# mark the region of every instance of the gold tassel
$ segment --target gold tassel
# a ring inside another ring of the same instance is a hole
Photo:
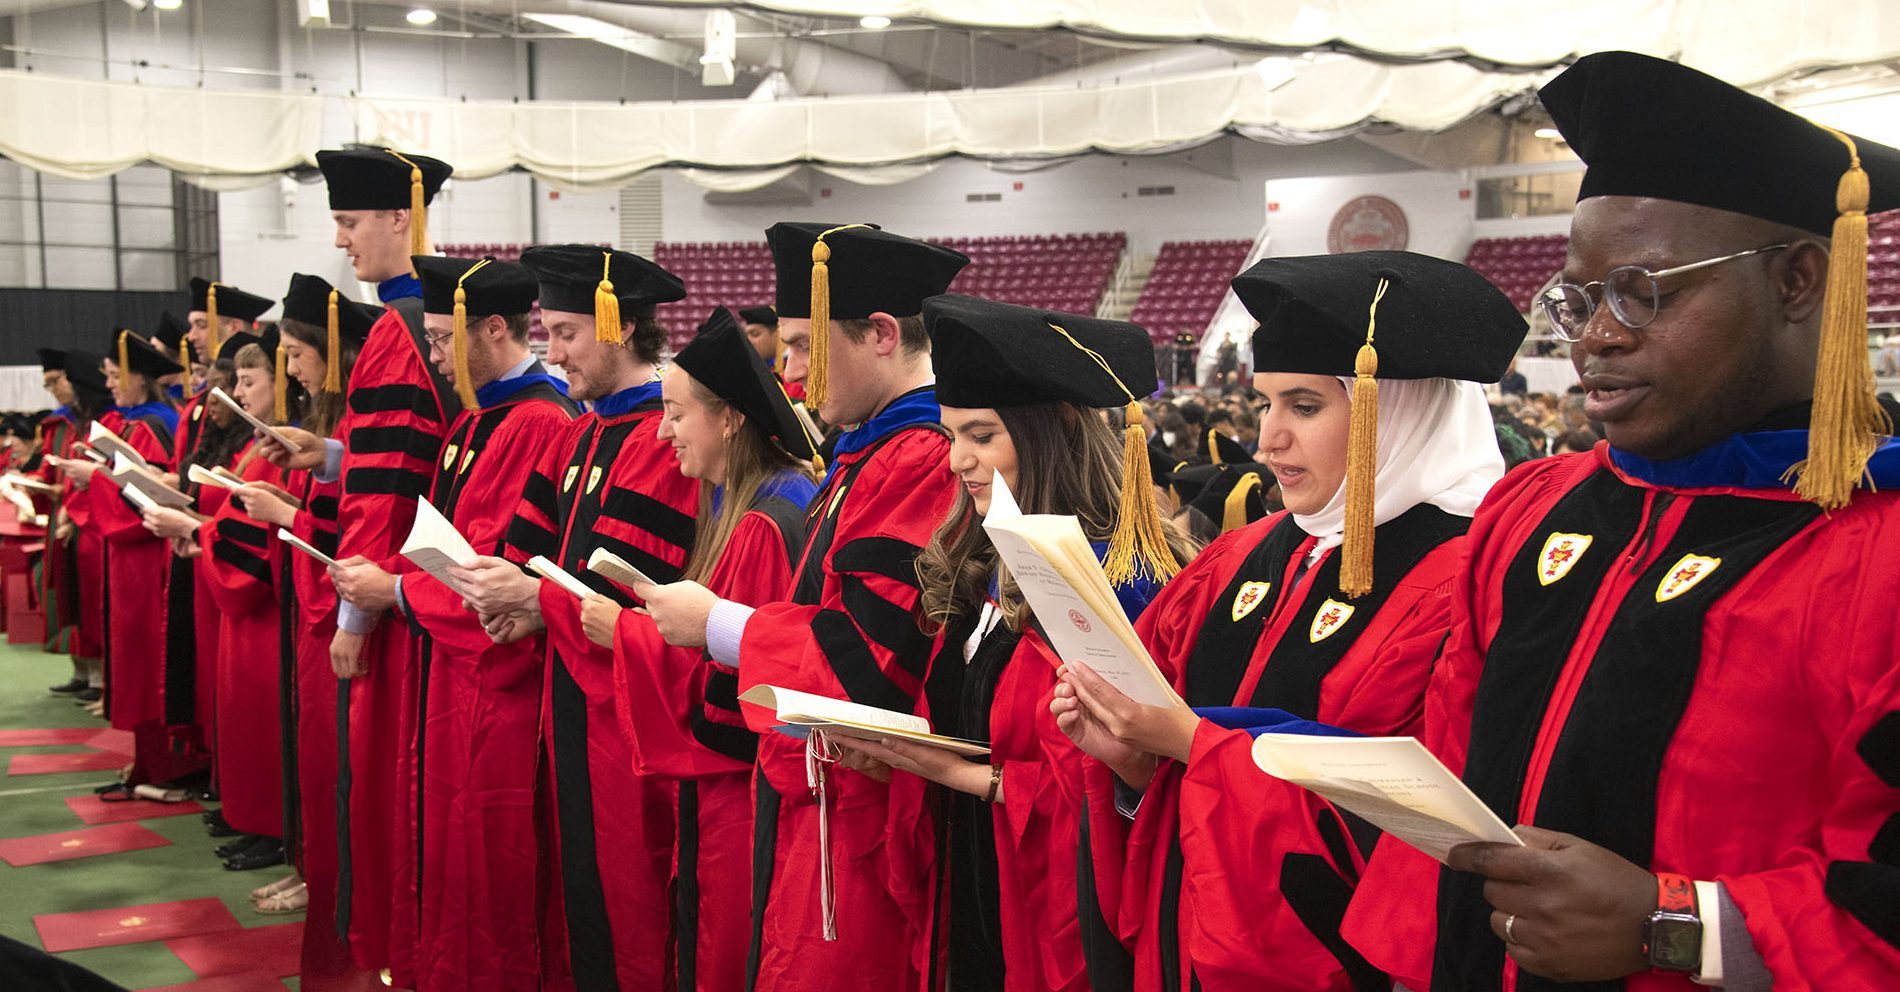
[[[275,412],[271,422],[281,424],[288,423],[290,418],[287,406],[287,367],[286,352],[280,340],[275,352],[274,390]]]
[[[1125,412],[1122,491],[1118,518],[1104,561],[1104,573],[1111,585],[1124,585],[1145,573],[1157,582],[1165,582],[1181,570],[1170,548],[1156,501],[1151,469],[1147,456],[1147,438],[1143,428],[1144,416],[1140,403],[1131,393]]]
[[[812,248],[810,353],[806,383],[807,405],[815,411],[828,399],[829,326],[831,321],[831,299],[829,273],[830,248],[824,239],[841,231],[871,226],[859,223],[832,228],[819,234]]]
[[[619,304],[610,275],[612,253],[606,250],[603,254],[603,273],[595,291],[594,306],[597,341],[617,346],[622,343],[622,320]]]
[[[452,347],[455,388],[464,410],[475,411],[478,407],[468,365],[468,341],[465,281],[488,263],[491,259],[484,258],[473,265],[458,278],[453,298],[452,323]]]
[[[393,149],[385,149],[396,159],[410,166],[410,256],[431,254],[427,230],[427,208],[422,170],[412,161]]]
[[[806,384],[807,403],[814,409],[821,408],[828,398],[828,379],[830,296],[828,264],[831,252],[821,236],[813,245],[812,254],[811,295],[811,321],[808,370]]]
[[[181,337],[179,359],[188,383],[191,375],[192,355],[192,348],[188,337]]]
[[[207,348],[206,365],[213,365],[217,359],[219,350],[220,322],[217,304],[217,284],[214,280],[208,284],[206,292],[205,309],[207,324]]]
[[[326,321],[326,338],[327,356],[325,376],[322,388],[324,392],[333,394],[342,392],[342,372],[339,303],[339,291],[333,288],[328,295]],[[281,345],[278,353],[282,355]]]
[[[1837,187],[1837,217],[1833,225],[1829,268],[1824,294],[1807,457],[1788,471],[1798,479],[1794,491],[1828,511],[1846,506],[1866,473],[1866,467],[1878,444],[1877,435],[1892,435],[1893,424],[1875,399],[1874,377],[1867,346],[1867,272],[1869,177],[1862,167],[1854,140],[1844,133],[1828,128],[1847,148],[1850,162]]]
[[[1369,309],[1366,342],[1357,352],[1351,400],[1348,459],[1340,589],[1347,597],[1358,597],[1372,590],[1373,579],[1373,554],[1378,402],[1377,354],[1373,345],[1377,306],[1388,288],[1388,280],[1381,278]]]
[[[1218,466],[1225,464],[1221,456],[1219,447],[1216,441],[1217,431],[1211,428],[1206,431],[1205,444],[1211,464]]]
[[[1223,534],[1247,525],[1247,496],[1261,487],[1261,479],[1258,473],[1248,473],[1242,476],[1240,483],[1229,492],[1224,501],[1222,527]]]
[[[118,363],[121,381],[130,373],[129,362],[129,353],[127,337],[131,332],[125,329],[120,329],[118,340]]]

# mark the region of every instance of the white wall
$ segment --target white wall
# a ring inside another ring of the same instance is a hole
[[[1462,260],[1471,243],[1474,212],[1470,180],[1460,174],[1422,171],[1399,174],[1309,177],[1266,182],[1265,195],[1272,208],[1267,216],[1271,239],[1269,254],[1276,256],[1327,254],[1329,230],[1338,211],[1361,196],[1378,195],[1395,202],[1403,211],[1408,229],[1407,250]]]

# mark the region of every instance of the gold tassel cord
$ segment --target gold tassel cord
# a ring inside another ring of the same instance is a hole
[[[342,392],[342,375],[339,291],[333,288],[328,295],[326,321],[326,369],[322,388],[324,392],[333,394]],[[280,356],[283,351],[280,344]]]
[[[1181,568],[1169,544],[1156,499],[1144,425],[1145,416],[1139,401],[1115,373],[1102,355],[1077,341],[1067,330],[1051,322],[1048,326],[1102,368],[1128,399],[1125,409],[1122,491],[1119,512],[1103,563],[1104,573],[1111,585],[1122,586],[1145,574],[1160,584],[1178,574]]]
[[[472,411],[478,408],[468,364],[468,342],[466,296],[464,285],[467,279],[486,265],[491,259],[484,258],[473,265],[458,278],[453,298],[452,323],[452,350],[456,392],[464,409]]]
[[[431,254],[427,232],[427,208],[423,172],[417,164],[393,149],[386,149],[391,156],[410,167],[410,256]]]
[[[289,422],[287,377],[287,364],[286,353],[281,340],[275,350],[274,395],[275,411],[271,422],[281,424]]]
[[[1863,169],[1854,140],[1840,131],[1826,128],[1847,147],[1849,164],[1837,187],[1837,217],[1833,225],[1828,275],[1824,291],[1807,458],[1791,468],[1797,494],[1829,511],[1848,505],[1882,436],[1892,434],[1892,423],[1876,401],[1873,371],[1867,346],[1867,281],[1869,177]]]
[[[594,302],[596,341],[617,346],[622,344],[622,317],[614,286],[610,278],[611,270],[612,252],[604,250],[602,277],[596,288]]]
[[[1261,487],[1261,479],[1258,473],[1248,473],[1242,477],[1240,482],[1226,496],[1223,507],[1222,534],[1244,527],[1247,523],[1247,496]]]
[[[217,289],[219,284],[214,281],[208,284],[206,292],[205,307],[207,326],[206,338],[207,342],[205,362],[208,366],[214,364],[218,357],[220,330],[220,320],[217,304]]]
[[[1220,452],[1216,439],[1218,433],[1216,429],[1208,428],[1204,441],[1211,464],[1218,466],[1225,464]]]
[[[831,304],[829,265],[831,250],[825,239],[833,234],[848,230],[870,228],[867,224],[858,223],[836,227],[820,233],[813,243],[812,254],[809,360],[806,384],[807,403],[815,411],[828,400],[829,342],[830,338]]]
[[[125,329],[120,329],[118,339],[118,360],[119,372],[122,382],[129,373],[129,351],[127,338],[131,332]]]
[[[1378,403],[1379,395],[1377,354],[1373,344],[1376,325],[1376,308],[1389,286],[1388,280],[1381,277],[1369,308],[1366,338],[1355,359],[1355,377],[1351,396],[1345,514],[1340,579],[1340,589],[1346,596],[1355,598],[1371,591],[1373,580],[1373,555]]]

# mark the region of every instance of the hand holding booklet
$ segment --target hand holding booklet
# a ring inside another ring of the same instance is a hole
[[[138,451],[113,432],[102,427],[99,422],[95,421],[90,425],[87,441],[91,449],[104,456],[121,457],[135,466],[150,468],[149,463]],[[103,464],[108,459],[100,457],[96,459]]]
[[[149,467],[133,463],[121,453],[114,456],[114,464],[109,476],[120,485],[122,492],[142,509],[154,507],[167,507],[185,510],[195,504],[192,498],[158,479]]]
[[[596,594],[579,579],[545,556],[535,555],[528,560],[527,568],[536,574],[555,583],[559,587],[580,599]]]
[[[279,527],[276,532],[277,537],[289,546],[317,560],[326,566],[333,566],[338,563],[331,557],[298,537],[288,529]]]
[[[1414,737],[1362,738],[1266,733],[1256,738],[1253,749],[1254,763],[1269,775],[1307,789],[1443,863],[1452,848],[1464,843],[1491,842],[1518,845],[1523,843],[1503,821]]]
[[[739,696],[741,700],[774,710],[782,732],[795,737],[805,737],[814,729],[841,736],[870,740],[889,737],[926,745],[967,757],[987,755],[990,748],[980,743],[934,734],[924,717],[768,685],[756,685]]]
[[[1039,621],[1057,655],[1067,664],[1088,669],[1137,702],[1173,709],[1186,706],[1150,657],[1127,618],[1075,516],[1023,515],[999,473],[994,477],[990,509],[983,527]]]
[[[453,589],[454,585],[447,572],[449,566],[472,566],[478,556],[473,548],[446,518],[428,500],[418,500],[414,524],[400,551],[403,556]]]

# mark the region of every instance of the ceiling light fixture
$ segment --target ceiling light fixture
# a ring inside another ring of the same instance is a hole
[[[1550,140],[1557,140],[1562,137],[1561,132],[1557,129],[1553,127],[1543,127],[1536,129],[1533,133],[1535,138]]]
[[[437,14],[429,8],[418,7],[411,10],[406,14],[406,19],[409,24],[417,26],[426,26],[434,23],[437,19]]]
[[[153,6],[160,10],[176,10],[181,8],[182,4],[182,0],[153,0]]]
[[[892,22],[889,17],[881,15],[868,15],[861,18],[859,23],[862,28],[873,30],[881,30],[890,27]]]

